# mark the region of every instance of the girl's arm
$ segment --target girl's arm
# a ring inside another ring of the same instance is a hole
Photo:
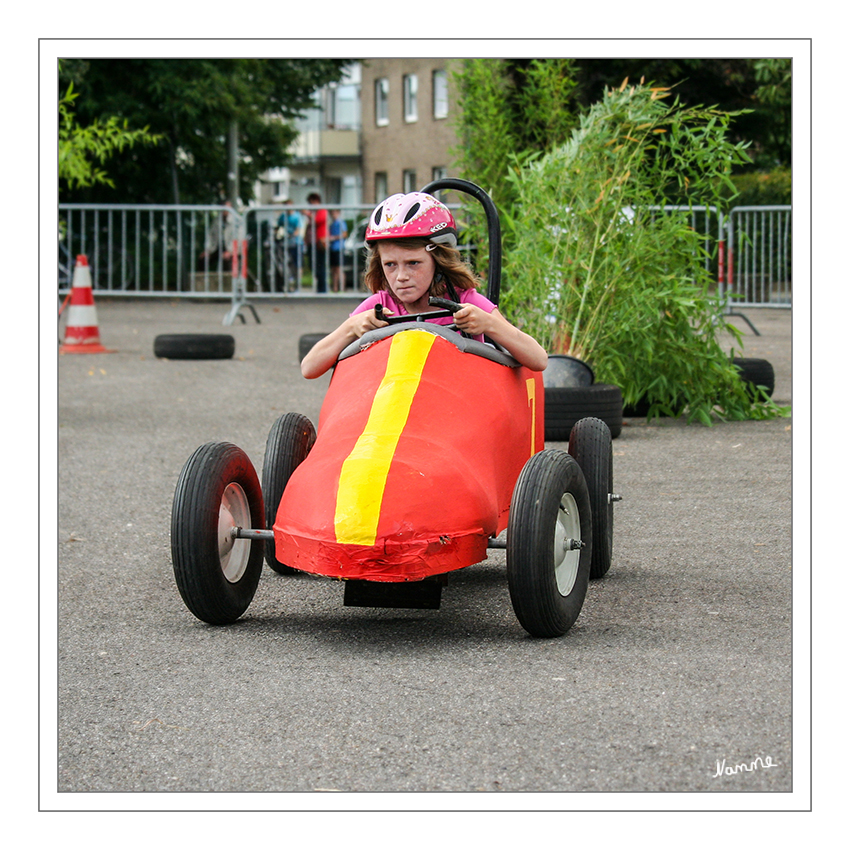
[[[543,371],[548,363],[548,355],[544,348],[532,337],[512,325],[496,308],[490,313],[473,304],[466,304],[453,315],[453,320],[459,329],[473,335],[484,334],[503,347],[521,364],[535,371]]]
[[[374,310],[367,310],[350,316],[333,332],[317,342],[304,358],[301,363],[301,370],[304,377],[309,379],[318,378],[335,365],[340,354],[350,343],[363,336],[367,331],[386,326],[387,322],[377,319]]]

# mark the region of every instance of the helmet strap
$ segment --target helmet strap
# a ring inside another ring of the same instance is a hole
[[[459,303],[457,292],[448,276],[446,276],[443,272],[438,270],[433,280],[433,284],[445,283],[446,291],[446,295],[454,302]]]

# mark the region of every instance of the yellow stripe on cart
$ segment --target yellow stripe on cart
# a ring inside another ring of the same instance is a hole
[[[385,374],[376,392],[367,423],[351,452],[342,465],[335,510],[335,531],[337,543],[374,546],[387,477],[397,444],[406,424],[411,406],[419,385],[424,367],[436,336],[426,331],[405,331],[393,335]]]

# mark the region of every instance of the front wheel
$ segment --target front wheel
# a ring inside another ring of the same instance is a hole
[[[575,622],[582,608],[588,586],[592,547],[592,520],[588,492],[583,473],[577,462],[565,452],[552,449],[537,453],[526,463],[516,483],[510,509],[506,554],[509,591],[514,611],[521,625],[534,637],[556,637],[565,634]]]
[[[230,533],[233,527],[263,529],[263,497],[256,471],[244,451],[229,443],[212,442],[199,447],[186,462],[178,480],[172,509],[171,540],[173,569],[178,589],[187,607],[198,619],[214,625],[231,624],[245,612],[254,597],[262,569],[263,545],[262,540],[234,539]]]

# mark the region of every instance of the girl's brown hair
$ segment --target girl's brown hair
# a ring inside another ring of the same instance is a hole
[[[405,248],[414,249],[431,246],[429,251],[435,262],[435,279],[439,273],[449,280],[456,290],[476,289],[480,281],[471,268],[462,258],[459,251],[455,248],[433,243],[429,239],[409,238],[396,240],[382,240],[371,246],[364,275],[364,283],[373,294],[389,288],[383,272],[379,249],[381,244],[395,244]],[[430,295],[443,298],[447,290],[445,279],[432,284]]]

